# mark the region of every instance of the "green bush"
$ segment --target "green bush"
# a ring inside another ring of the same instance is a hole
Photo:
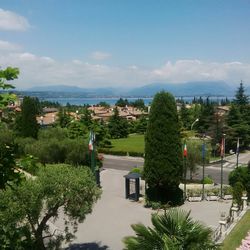
[[[100,153],[108,154],[113,155],[126,156],[127,154],[127,152],[121,151],[113,151],[110,149],[103,148],[99,148],[98,151]]]
[[[180,188],[174,189],[167,189],[163,187],[156,189],[155,189],[151,187],[146,190],[146,195],[151,202],[161,202],[161,204],[168,204],[172,206],[175,206],[183,204],[183,192]]]
[[[161,202],[151,202],[151,206],[153,210],[161,209],[162,207],[162,206]]]
[[[220,192],[220,189],[218,188],[211,188],[213,189],[208,189],[207,191],[207,195],[212,196],[210,195],[218,196]]]
[[[142,157],[144,157],[144,153],[140,152],[128,152],[129,156]]]
[[[213,184],[214,182],[212,178],[208,176],[207,175],[204,179],[204,183],[203,181],[200,183],[209,184]]]
[[[38,159],[32,156],[32,155],[28,155],[24,157],[20,159],[19,159],[18,163],[17,163],[20,168],[33,175],[36,175],[38,173],[39,169]]]
[[[244,188],[241,182],[236,182],[234,186],[233,187],[233,198],[236,202],[239,205],[237,206],[242,206],[242,199],[241,199],[244,189]]]
[[[226,195],[232,195],[233,194],[233,190],[231,186],[223,186],[223,194]]]
[[[24,155],[25,155],[26,151],[25,148],[34,144],[37,141],[33,138],[29,137],[23,138],[25,137],[17,137],[15,140],[16,145],[17,143],[18,156],[21,157]]]
[[[187,191],[187,195],[191,197],[200,196],[202,193],[202,189],[197,188],[195,189],[188,189]]]

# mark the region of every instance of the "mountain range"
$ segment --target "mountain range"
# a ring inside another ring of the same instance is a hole
[[[83,95],[86,97],[110,96],[114,96],[147,97],[145,96],[151,97],[156,93],[163,90],[171,93],[176,96],[234,96],[236,90],[238,86],[233,87],[225,82],[221,81],[193,81],[195,82],[177,83],[155,83],[139,87],[127,89],[115,88],[83,88],[75,86],[61,85],[44,86],[34,87],[25,91],[38,92],[44,92],[67,93],[71,93],[71,95]],[[249,94],[250,92],[250,85],[246,89]]]

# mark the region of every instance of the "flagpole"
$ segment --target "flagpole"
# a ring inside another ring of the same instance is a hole
[[[186,163],[186,157],[184,157],[184,201],[186,201],[186,176],[187,172]]]
[[[237,146],[236,153],[238,154],[236,155],[237,157],[236,167],[238,168],[239,158],[239,139],[238,137]]]
[[[187,170],[186,163],[187,153],[187,149],[186,140],[184,144],[183,154],[183,158],[184,172],[184,201],[186,201],[186,181],[187,183],[186,178]]]

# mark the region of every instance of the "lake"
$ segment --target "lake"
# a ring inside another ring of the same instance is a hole
[[[72,105],[85,105],[83,104],[95,105],[101,102],[105,102],[111,105],[115,105],[115,104],[119,98],[120,97],[106,98],[69,98],[62,97],[54,98],[56,97],[52,98],[43,98],[40,100],[45,100],[49,101],[56,102],[60,103],[61,105],[65,105],[68,103]],[[153,98],[147,97],[148,98],[143,97],[139,98],[141,97],[134,98],[130,97],[131,98],[125,98],[130,102],[134,102],[135,100],[142,99],[144,100],[145,105],[149,105],[152,102]],[[208,98],[212,101],[220,101],[223,99],[225,100],[226,97],[210,97]],[[194,97],[189,97],[182,97],[183,100],[191,103]],[[228,97],[229,101],[230,100],[234,99],[232,97]],[[205,99],[207,97],[204,97],[204,101]],[[200,97],[196,97],[197,99]]]

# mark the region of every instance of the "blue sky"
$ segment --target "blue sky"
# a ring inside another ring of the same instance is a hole
[[[246,85],[250,85],[250,1],[244,0],[198,0],[194,1],[184,0],[96,0],[0,0],[0,64],[3,68],[8,65],[17,66],[21,69],[20,79],[16,83],[16,87],[25,88],[38,85],[45,85],[64,84],[85,87],[103,87],[108,86],[125,87],[139,86],[155,82],[174,82],[222,80],[237,85],[242,78]]]

